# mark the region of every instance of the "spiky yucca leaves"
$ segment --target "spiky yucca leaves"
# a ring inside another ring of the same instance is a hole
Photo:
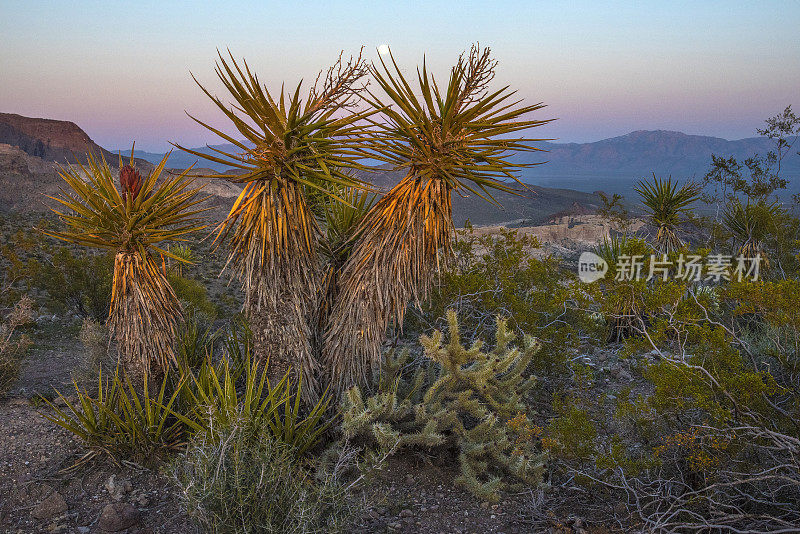
[[[321,82],[314,85],[305,100],[300,96],[301,84],[292,92],[282,92],[276,100],[244,62],[241,67],[232,56],[228,62],[221,54],[216,71],[235,104],[230,108],[200,85],[203,90],[228,117],[250,146],[196,119],[202,125],[237,147],[241,152],[216,151],[214,155],[183,149],[202,158],[228,165],[237,170],[237,174],[221,174],[216,176],[244,184],[244,188],[219,230],[218,240],[229,238],[229,264],[242,284],[245,294],[245,306],[255,338],[257,356],[269,359],[270,378],[281,378],[290,366],[302,371],[308,395],[316,392],[316,362],[312,355],[309,315],[319,289],[319,263],[316,251],[320,228],[308,200],[308,193],[335,197],[335,186],[354,186],[357,182],[344,171],[362,166],[357,162],[364,143],[357,138],[366,130],[361,120],[374,113],[336,113],[351,108],[358,92],[356,85],[366,71],[361,58],[343,62],[341,56]]]
[[[359,235],[360,223],[375,203],[377,194],[352,187],[337,187],[337,194],[344,202],[328,197],[323,198],[319,208],[324,237],[320,242],[320,250],[323,261],[323,274],[321,284],[321,299],[318,310],[317,333],[322,334],[328,321],[329,315],[337,300],[341,281],[341,271],[352,253],[353,246]]]
[[[607,297],[602,302],[603,311],[606,315],[609,327],[607,342],[619,342],[639,331],[643,315],[641,299],[642,292],[647,283],[645,279],[630,279],[617,280],[617,266],[624,260],[631,261],[631,257],[638,257],[642,260],[649,255],[649,248],[646,242],[638,238],[620,235],[607,238],[595,248],[595,253],[607,262],[609,270],[601,283],[608,288]],[[642,272],[647,273],[647,267],[643,265]]]
[[[496,346],[490,351],[484,351],[480,341],[467,348],[462,345],[455,313],[451,309],[448,313],[449,339],[445,343],[443,334],[437,330],[431,338],[420,338],[433,369],[433,380],[426,380],[423,368],[419,365],[409,380],[397,375],[382,378],[383,388],[374,395],[365,399],[358,387],[352,387],[344,398],[343,429],[346,439],[358,439],[375,444],[384,452],[392,452],[403,447],[420,447],[442,451],[457,450],[461,473],[456,482],[480,498],[496,503],[502,490],[540,483],[543,470],[543,455],[535,451],[534,442],[514,440],[507,423],[526,411],[524,397],[534,385],[535,378],[527,374],[526,369],[539,348],[539,342],[527,336],[521,348],[510,345],[516,336],[508,330],[506,321],[497,319]]]
[[[513,171],[524,165],[511,162],[509,156],[516,152],[538,150],[530,145],[533,139],[515,137],[514,133],[548,122],[537,120],[522,120],[523,115],[540,109],[542,105],[520,106],[506,86],[492,93],[486,89],[494,76],[496,62],[491,59],[488,49],[473,48],[468,57],[462,56],[451,71],[448,84],[443,93],[424,66],[418,72],[418,98],[392,57],[391,67],[382,61],[382,69],[373,66],[371,72],[388,99],[388,104],[371,92],[366,100],[385,115],[382,134],[375,145],[376,158],[407,170],[407,175],[372,208],[360,225],[359,237],[343,270],[341,291],[325,336],[323,358],[336,388],[341,392],[355,383],[363,383],[371,373],[371,368],[380,362],[380,348],[391,320],[401,325],[407,304],[425,298],[439,264],[439,250],[449,255],[452,231],[451,194],[468,191],[488,199],[490,189],[513,191],[510,184],[501,180],[515,178]]]
[[[635,189],[639,194],[646,209],[651,224],[657,228],[655,247],[657,251],[668,254],[681,248],[684,244],[677,235],[677,227],[681,220],[681,215],[688,212],[688,206],[700,198],[701,187],[693,183],[688,183],[678,188],[678,182],[673,183],[672,178],[660,179],[653,174],[653,184],[640,179]]]
[[[173,345],[177,324],[181,317],[180,304],[155,258],[156,254],[181,261],[178,257],[159,245],[164,242],[184,239],[187,234],[205,228],[198,216],[203,210],[197,207],[204,199],[183,173],[173,176],[161,176],[170,154],[167,154],[149,176],[143,179],[137,170],[120,162],[121,189],[117,188],[113,174],[107,163],[90,156],[86,166],[81,165],[60,170],[60,175],[69,187],[58,197],[52,197],[66,209],[54,211],[67,226],[65,231],[44,231],[48,235],[73,243],[116,252],[109,324],[112,334],[116,336],[122,361],[129,376],[141,378],[154,361],[161,369],[175,358]]]
[[[739,200],[733,200],[727,204],[722,215],[722,224],[733,236],[738,245],[737,254],[749,258],[761,257],[761,269],[769,268],[769,259],[765,247],[765,241],[773,230],[776,216],[780,214],[781,208],[777,202],[769,203],[763,200],[753,203],[742,204]]]

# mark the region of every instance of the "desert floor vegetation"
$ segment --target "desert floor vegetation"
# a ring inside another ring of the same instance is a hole
[[[12,531],[244,532],[789,532],[800,528],[800,229],[795,204],[779,203],[780,161],[800,125],[790,108],[768,121],[762,135],[776,141],[776,153],[744,163],[715,157],[703,182],[643,177],[630,212],[613,196],[602,213],[619,229],[592,250],[610,268],[602,280],[587,284],[576,274],[577,249],[562,255],[536,253],[543,243],[511,228],[492,233],[453,228],[450,196],[467,190],[492,202],[491,190],[507,190],[519,167],[512,155],[537,150],[528,130],[542,124],[540,104],[525,105],[494,80],[496,63],[486,48],[473,47],[438,82],[423,63],[412,77],[392,59],[377,66],[342,56],[311,85],[269,92],[245,61],[220,55],[217,72],[233,105],[203,89],[237,129],[236,137],[207,126],[241,151],[197,156],[228,164],[234,170],[214,176],[243,185],[222,221],[205,220],[203,195],[190,170],[168,173],[166,159],[150,173],[96,159],[61,171],[65,186],[52,215],[0,220],[0,423],[8,456],[0,460],[0,529]],[[368,157],[406,173],[388,192],[370,186]],[[715,269],[687,276],[684,256]],[[760,271],[740,272],[738,257],[759,260]],[[694,210],[704,200],[719,210]],[[639,257],[639,279],[628,268]]]

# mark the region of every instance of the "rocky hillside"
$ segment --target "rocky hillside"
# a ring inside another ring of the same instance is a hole
[[[17,147],[28,155],[36,157],[46,161],[62,163],[68,162],[73,163],[77,157],[80,161],[85,161],[87,154],[101,155],[110,161],[117,159],[116,155],[104,149],[95,143],[82,129],[72,122],[48,119],[24,117],[20,115],[7,113],[0,113],[0,143]]]

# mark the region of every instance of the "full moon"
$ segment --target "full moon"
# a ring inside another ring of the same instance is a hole
[[[389,54],[390,50],[388,45],[386,44],[382,44],[378,47],[378,51],[381,56]]]

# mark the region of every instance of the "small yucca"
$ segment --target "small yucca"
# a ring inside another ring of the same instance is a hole
[[[63,231],[44,231],[48,235],[70,242],[115,252],[114,274],[109,319],[110,332],[116,337],[122,362],[131,376],[143,377],[154,361],[161,369],[174,359],[174,339],[177,323],[181,317],[180,305],[166,278],[163,267],[163,256],[183,261],[160,245],[164,242],[181,240],[188,234],[204,228],[198,216],[203,210],[196,207],[204,200],[183,173],[173,176],[162,176],[168,153],[151,174],[144,179],[132,163],[124,166],[120,157],[119,190],[115,184],[116,178],[105,160],[98,160],[90,155],[86,165],[60,169],[60,175],[69,187],[58,197],[51,197],[67,209],[54,211],[68,228]]]
[[[655,241],[655,248],[659,252],[668,254],[683,247],[683,243],[677,234],[677,227],[681,221],[681,216],[689,212],[688,207],[700,197],[701,189],[699,185],[692,183],[685,184],[679,188],[677,182],[673,183],[672,178],[660,179],[653,174],[653,184],[640,180],[635,190],[639,194],[646,209],[650,223],[658,229]]]
[[[761,257],[761,268],[765,269],[769,267],[769,260],[766,250],[765,242],[774,228],[776,218],[780,213],[781,209],[778,203],[768,203],[763,200],[753,203],[742,204],[738,199],[728,203],[722,215],[722,225],[732,234],[737,246],[737,254],[749,258]]]
[[[449,81],[442,92],[424,66],[417,72],[418,86],[416,94],[393,59],[390,65],[373,66],[370,71],[389,100],[370,92],[366,99],[386,120],[375,124],[382,130],[372,145],[374,157],[406,170],[406,176],[374,206],[359,224],[357,240],[341,275],[342,283],[325,337],[323,358],[336,388],[340,392],[370,377],[372,367],[380,362],[380,346],[391,320],[401,325],[407,303],[424,299],[439,264],[439,251],[450,253],[452,226],[451,194],[468,191],[490,200],[489,190],[513,191],[511,185],[503,180],[516,178],[513,172],[524,165],[512,162],[509,157],[516,152],[538,150],[531,146],[532,139],[519,137],[514,133],[548,122],[539,120],[524,120],[522,116],[539,109],[542,105],[521,106],[506,87],[490,92],[487,87],[494,77],[496,61],[492,60],[489,51],[476,46],[452,68]]]

